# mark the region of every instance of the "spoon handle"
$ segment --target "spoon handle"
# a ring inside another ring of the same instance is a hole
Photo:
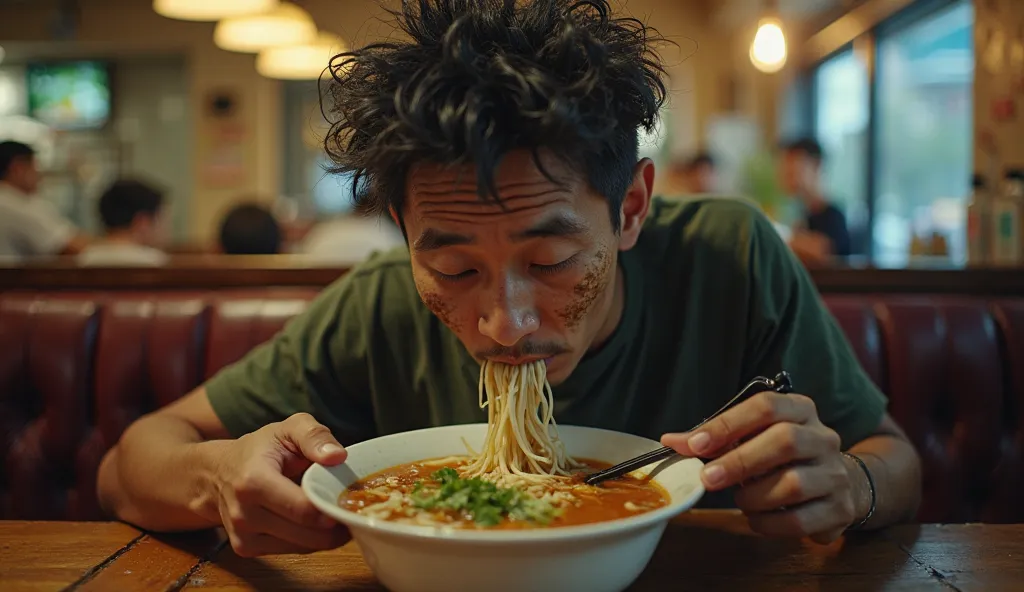
[[[731,407],[736,403],[759,392],[772,391],[786,394],[792,392],[792,383],[789,373],[782,371],[772,379],[759,376],[755,378],[743,389],[721,408],[688,430],[690,432],[699,428]],[[645,466],[667,459],[676,454],[672,448],[664,447],[627,460],[607,469],[588,475],[584,480],[585,484],[595,485],[606,480],[616,478]]]

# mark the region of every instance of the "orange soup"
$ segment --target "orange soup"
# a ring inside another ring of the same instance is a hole
[[[457,473],[467,461],[446,459],[442,461],[424,461],[396,466],[374,474],[350,486],[338,499],[342,508],[365,515],[398,522],[423,525],[447,525],[460,528],[483,528],[514,529],[579,525],[619,519],[651,511],[669,504],[670,496],[660,485],[645,477],[626,476],[594,486],[583,483],[582,476],[608,467],[607,463],[585,460],[577,475],[539,483],[524,482],[514,477],[501,485],[480,479],[464,479]]]

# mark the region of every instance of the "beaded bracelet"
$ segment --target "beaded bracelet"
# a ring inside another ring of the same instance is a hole
[[[870,471],[863,460],[857,456],[843,451],[843,455],[857,463],[867,477],[871,499],[869,510],[865,516],[857,523],[851,526],[846,530],[857,530],[861,528],[872,518],[876,508],[876,491],[874,481]]]

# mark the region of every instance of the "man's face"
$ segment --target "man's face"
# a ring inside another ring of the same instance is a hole
[[[544,157],[543,166],[563,184],[548,180],[525,151],[507,155],[496,175],[496,188],[504,207],[480,200],[472,168],[458,170],[424,165],[409,171],[404,219],[410,243],[413,276],[420,296],[433,313],[454,332],[477,361],[487,359],[510,364],[547,360],[549,380],[555,384],[565,380],[591,346],[607,338],[616,326],[621,309],[622,290],[617,263],[619,251],[633,247],[650,199],[648,182],[653,183],[653,168],[644,160],[622,207],[625,218],[622,233],[613,232],[607,200],[590,188],[585,179],[556,158]]]
[[[814,159],[799,150],[788,150],[782,154],[780,165],[780,181],[782,188],[788,195],[803,198],[810,193],[809,189],[816,183],[818,172],[818,166]]]
[[[10,165],[5,180],[12,186],[16,188],[23,193],[30,195],[34,194],[38,189],[40,177],[35,161],[34,157],[20,157],[14,159]]]

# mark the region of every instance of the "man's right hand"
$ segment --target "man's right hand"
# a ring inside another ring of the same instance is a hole
[[[332,466],[344,462],[347,453],[326,427],[319,423],[310,414],[298,413],[281,422],[270,424],[229,444],[218,471],[218,506],[221,520],[228,533],[231,545],[238,555],[245,557],[273,554],[306,553],[335,548],[349,541],[348,531],[333,519],[321,513],[305,496],[295,481],[314,463]]]

